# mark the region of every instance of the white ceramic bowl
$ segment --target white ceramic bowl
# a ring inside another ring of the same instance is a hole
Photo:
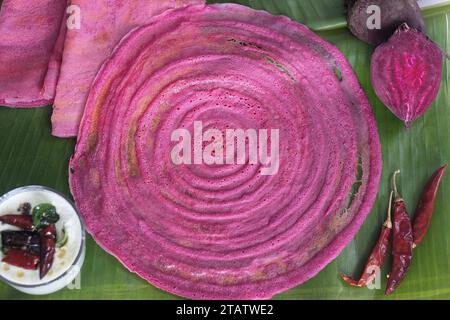
[[[53,189],[42,186],[27,186],[12,190],[0,197],[0,215],[9,214],[18,214],[17,209],[21,203],[29,202],[33,207],[41,203],[52,203],[55,207],[61,219],[55,224],[59,232],[63,227],[68,235],[68,242],[61,248],[57,248],[53,264],[49,272],[43,279],[39,279],[39,270],[27,270],[10,265],[0,261],[0,279],[16,289],[25,293],[39,295],[53,293],[63,288],[72,282],[79,273],[83,264],[85,255],[85,231],[82,219],[74,204],[66,197]],[[7,230],[17,230],[18,228],[5,224],[0,224],[0,231]],[[4,254],[0,252],[0,259]]]

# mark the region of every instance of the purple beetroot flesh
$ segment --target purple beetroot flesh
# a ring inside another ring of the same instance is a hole
[[[387,42],[377,47],[372,57],[371,66],[371,79],[375,92],[381,101],[400,119],[404,122],[406,127],[410,126],[412,122],[425,113],[436,98],[441,83],[443,62],[444,55],[441,49],[424,34],[403,24]]]

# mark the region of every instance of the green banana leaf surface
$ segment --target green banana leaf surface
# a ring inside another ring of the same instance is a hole
[[[302,285],[274,297],[276,299],[450,299],[450,176],[444,178],[439,194],[432,223],[424,242],[414,252],[414,258],[407,277],[395,293],[388,298],[384,297],[384,288],[390,263],[389,258],[382,270],[381,289],[353,288],[348,286],[339,277],[340,271],[358,277],[379,234],[380,227],[386,216],[390,186],[389,180],[393,170],[402,169],[399,181],[401,191],[410,211],[415,208],[424,184],[433,171],[443,164],[450,162],[450,140],[449,61],[446,61],[439,96],[428,112],[407,130],[378,99],[371,86],[369,70],[370,58],[374,48],[359,41],[347,31],[343,1],[331,0],[241,0],[231,1],[276,14],[286,15],[308,26],[340,49],[352,65],[372,105],[377,121],[382,145],[383,161],[383,174],[376,202],[371,213],[354,239],[338,257],[315,277]],[[11,109],[0,106],[0,195],[19,186],[35,184],[52,187],[70,196],[68,184],[68,160],[74,151],[75,139],[59,139],[51,136],[51,106],[34,109]],[[161,291],[127,270],[113,257],[101,249],[88,235],[85,262],[80,275],[79,288],[67,289],[47,296],[31,296],[19,292],[4,283],[0,283],[0,299],[178,299],[171,294]],[[423,10],[428,34],[444,51],[450,52],[450,2],[446,4],[432,7]]]

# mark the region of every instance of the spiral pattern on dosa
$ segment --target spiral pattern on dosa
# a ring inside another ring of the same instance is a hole
[[[288,19],[237,5],[193,6],[171,11],[153,19],[149,25],[137,29],[126,36],[97,76],[88,100],[74,157],[71,161],[70,183],[72,192],[89,230],[98,243],[122,262],[126,267],[160,288],[185,297],[215,299],[267,298],[303,282],[316,274],[340,252],[356,233],[371,208],[377,191],[381,168],[379,139],[370,106],[349,65],[339,51],[303,26]],[[194,121],[202,121],[204,129],[280,129],[280,168],[276,175],[261,175],[261,165],[247,163],[243,165],[174,165],[169,155],[175,143],[170,140],[174,129],[187,128],[192,134]]]

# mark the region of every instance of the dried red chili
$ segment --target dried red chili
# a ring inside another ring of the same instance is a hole
[[[388,214],[387,218],[382,226],[381,232],[377,242],[373,248],[371,253],[367,261],[363,272],[359,280],[355,280],[345,274],[341,274],[342,279],[350,285],[360,287],[366,286],[373,281],[373,279],[377,276],[376,272],[377,268],[379,270],[383,266],[387,250],[389,244],[389,240],[392,227],[391,218],[391,212],[393,192],[391,192],[389,201]]]
[[[400,171],[395,171],[393,178],[393,186],[395,199],[393,205],[393,234],[392,257],[392,265],[387,284],[385,295],[390,295],[399,285],[406,275],[410,265],[412,257],[413,240],[412,227],[411,223],[404,200],[402,199],[397,190],[396,181],[395,182],[396,176]]]
[[[36,269],[39,263],[39,256],[30,253],[22,250],[14,249],[10,249],[7,253],[3,258],[2,261],[4,262],[21,268],[33,270]]]
[[[33,230],[33,226],[32,217],[28,215],[19,215],[10,214],[6,215],[0,216],[0,222],[4,223],[24,229],[29,231]]]
[[[47,274],[53,263],[54,256],[55,252],[56,238],[56,228],[54,223],[43,228],[39,231],[41,239],[40,258],[40,263],[39,274],[41,279]]]
[[[418,246],[422,241],[430,225],[435,205],[436,196],[442,179],[446,171],[448,165],[445,165],[440,168],[431,176],[424,189],[420,200],[416,210],[413,225],[413,231],[414,247]]]
[[[18,231],[6,230],[1,232],[1,237],[2,249],[5,253],[11,249],[17,249],[25,251],[39,256],[40,250],[40,238],[38,232],[28,231]]]

